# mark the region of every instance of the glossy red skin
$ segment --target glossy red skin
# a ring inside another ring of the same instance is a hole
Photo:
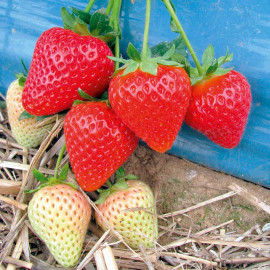
[[[134,72],[121,77],[122,71],[111,80],[109,90],[109,98],[112,108],[122,120],[136,135],[147,143],[150,148],[162,153],[170,149],[180,129],[189,104],[191,93],[191,87],[189,78],[184,69],[170,66],[162,66],[160,65],[156,76],[146,73],[138,69]]]
[[[251,102],[251,94],[250,87],[245,77],[240,73],[235,71],[231,71],[223,76],[217,76],[196,84],[192,88],[192,95],[190,105],[185,120],[186,123],[193,128],[201,132],[214,142],[219,145],[225,148],[235,148],[239,143],[243,134],[250,110]]]
[[[114,63],[107,56],[112,56],[111,50],[104,42],[97,38],[89,36],[82,36],[70,30],[55,27],[44,32],[39,38],[36,44],[31,64],[23,92],[22,102],[25,110],[34,115],[48,115],[57,113],[70,108],[74,100],[82,98],[78,94],[78,88],[80,88],[89,95],[94,96],[98,96],[106,90],[109,84],[110,78],[114,71]]]
[[[67,149],[71,165],[77,181],[83,190],[88,191],[94,191],[101,187],[109,178],[128,158],[136,148],[139,140],[135,134],[128,128],[124,124],[112,110],[105,103],[99,102],[90,102],[77,105],[70,110],[66,116],[64,126],[64,131]]]

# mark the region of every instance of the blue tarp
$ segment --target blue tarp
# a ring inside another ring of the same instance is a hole
[[[174,0],[176,9],[184,28],[197,54],[200,58],[205,48],[211,43],[215,47],[216,56],[224,55],[228,46],[234,57],[232,64],[236,70],[244,74],[251,85],[253,102],[247,126],[241,142],[235,149],[230,150],[221,148],[210,141],[204,136],[184,125],[181,130],[172,148],[169,153],[179,156],[204,165],[270,188],[270,177],[269,173],[270,159],[270,142],[269,138],[270,130],[270,15],[270,4],[268,0],[255,1],[235,0],[195,1],[197,0],[183,1]],[[60,15],[61,6],[72,6],[83,9],[87,3],[75,1],[7,0],[0,0],[0,92],[5,93],[8,86],[14,79],[14,73],[23,70],[19,59],[23,58],[27,66],[29,66],[36,41],[40,34],[49,28],[56,26],[62,26]],[[130,0],[124,0],[121,15],[121,27],[123,31],[123,39],[121,43],[121,50],[124,55],[129,40],[138,48],[142,48],[143,31],[144,25],[145,1],[137,0],[132,4]],[[152,0],[152,7],[149,45],[152,46],[162,41],[169,41],[175,38],[176,34],[170,32],[169,25],[170,18],[163,3],[159,0]],[[97,1],[93,9],[105,7],[107,1]]]

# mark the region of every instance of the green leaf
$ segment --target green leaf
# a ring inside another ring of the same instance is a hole
[[[79,100],[75,100],[72,105],[72,107],[76,106],[77,105],[87,103],[85,101]]]
[[[18,80],[18,84],[23,87],[24,87],[26,81],[26,77],[27,78],[25,74],[21,72],[22,73],[15,73],[15,76]]]
[[[18,84],[23,87],[24,87],[26,81],[26,77],[20,77],[18,80]]]
[[[136,49],[132,43],[129,43],[127,50],[127,55],[128,53],[129,58],[135,61],[139,61],[137,62],[141,61],[141,58],[140,54],[137,49]]]
[[[82,20],[78,17],[76,17],[73,27],[73,31],[79,34],[80,35],[91,35],[91,34],[88,29],[88,25]]]
[[[233,68],[229,68],[225,69],[223,68],[219,68],[213,73],[218,76],[224,75],[231,71],[232,69]]]
[[[211,65],[209,67],[206,72],[206,75],[212,74],[213,73],[217,70],[218,66],[218,61],[215,59]]]
[[[105,9],[100,9],[93,13],[90,19],[90,23],[89,23],[91,35],[97,36],[103,33],[109,25],[109,17],[106,13]]]
[[[37,188],[29,190],[24,190],[25,193],[30,194],[31,194],[38,191],[42,188],[48,185],[46,182],[45,184],[39,185]]]
[[[207,65],[206,66],[211,64],[213,62],[214,58],[214,49],[212,45],[210,44],[206,49],[203,54],[202,59],[202,60],[203,65]]]
[[[48,180],[46,176],[42,173],[36,169],[33,169],[33,174],[35,178],[39,181],[43,183],[48,183]]]
[[[67,9],[64,7],[62,7],[61,12],[61,16],[63,21],[63,25],[65,29],[68,29],[73,30],[73,28],[75,21],[75,17],[74,15],[69,13]]]
[[[156,76],[157,75],[157,71],[158,65],[155,61],[151,61],[149,58],[147,61],[142,61],[140,64],[140,69],[145,72]]]
[[[156,59],[156,62],[162,65],[173,66],[177,66],[182,67],[183,65],[175,61],[160,59]]]
[[[129,63],[129,60],[128,60],[121,58],[109,56],[107,56],[108,58],[116,62],[123,63],[121,64],[125,64]]]
[[[121,166],[116,172],[116,179],[120,179],[124,177],[125,176],[125,172],[123,167]]]
[[[106,91],[101,95],[100,99],[104,100],[108,100],[108,91]]]
[[[65,181],[67,177],[69,169],[69,165],[70,164],[66,163],[61,170],[60,174],[59,175],[58,180],[61,182]]]
[[[178,37],[170,42],[162,42],[152,47],[151,49],[153,56],[153,57],[157,57],[162,56],[174,45],[175,46],[175,50],[174,54],[178,54],[182,55],[186,57],[187,56],[185,44],[181,36]]]
[[[224,63],[232,61],[233,57],[233,53],[229,54],[227,53],[229,52],[227,47],[227,51],[225,56],[222,56],[218,58],[218,62],[219,66],[222,66]]]
[[[78,186],[74,183],[68,182],[63,183],[67,185],[68,185],[73,188],[73,189],[78,190]]]
[[[53,116],[53,113],[52,115],[48,115],[38,116],[36,118],[37,121],[41,121],[45,119]]]
[[[127,67],[124,72],[121,76],[124,76],[130,73],[132,73],[138,69],[139,65],[139,63],[135,62],[131,63],[127,66]]]
[[[126,178],[122,178],[118,179],[116,183],[111,187],[111,194],[120,190],[124,190],[128,188],[129,187],[126,182],[125,179]]]
[[[195,84],[200,81],[205,77],[203,76],[199,76],[197,77],[191,78],[191,85],[195,85]]]
[[[138,178],[138,177],[132,174],[129,174],[125,176],[125,179],[128,180],[137,180]]]
[[[19,121],[26,119],[32,118],[36,116],[32,115],[26,111],[24,111],[20,114],[19,119]]]
[[[174,54],[171,59],[172,61],[176,61],[177,62],[181,65],[182,65],[184,69],[185,69],[189,76],[190,78],[191,70],[191,66],[188,60],[183,55],[175,54]]]
[[[98,190],[100,193],[98,200],[95,201],[95,204],[99,205],[103,203],[110,194],[111,194],[109,189],[107,190]]]
[[[96,98],[91,96],[86,93],[81,89],[79,87],[78,91],[79,95],[84,99],[92,101],[100,101],[100,100]]]
[[[175,45],[173,44],[169,50],[163,55],[162,56],[161,55],[162,59],[168,60],[166,59],[170,59],[173,55],[175,51]]]
[[[80,10],[78,9],[73,7],[69,7],[69,8],[74,15],[80,17],[80,19],[84,21],[87,24],[89,24],[91,16],[90,14],[82,10]]]
[[[0,109],[5,109],[6,107],[6,102],[4,101],[0,101]]]

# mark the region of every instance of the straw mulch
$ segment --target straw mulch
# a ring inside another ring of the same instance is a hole
[[[95,225],[94,220],[90,223],[80,261],[74,269],[113,269],[215,269],[270,269],[270,226],[262,228],[257,225],[240,235],[229,229],[234,222],[233,220],[207,228],[201,231],[194,232],[182,230],[178,219],[180,215],[185,215],[194,210],[233,196],[242,196],[255,206],[266,212],[270,215],[270,207],[238,186],[232,185],[229,192],[180,211],[160,215],[159,237],[153,250],[146,250],[142,247],[136,251],[130,249],[118,234],[112,228],[104,233]],[[63,269],[56,262],[44,244],[32,229],[27,216],[27,205],[31,196],[26,194],[23,190],[35,187],[37,183],[32,174],[33,168],[37,168],[42,172],[49,175],[53,174],[58,154],[64,142],[63,131],[63,118],[57,118],[54,127],[44,140],[39,149],[25,149],[15,141],[10,130],[5,110],[0,110],[0,119],[0,203],[0,270],[23,269]],[[97,198],[97,193],[93,192],[85,194],[93,208],[96,208],[92,201]],[[175,241],[160,245],[159,239],[168,235]],[[60,168],[69,160],[66,153],[61,164]],[[68,177],[68,181],[74,181],[71,172]]]

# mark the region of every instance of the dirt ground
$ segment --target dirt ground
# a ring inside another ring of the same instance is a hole
[[[270,190],[237,178],[210,169],[177,157],[165,154],[160,154],[144,146],[140,145],[129,159],[124,166],[126,173],[136,174],[142,180],[148,183],[156,193],[157,199],[157,208],[158,214],[161,214],[183,209],[230,191],[228,186],[234,183],[247,189],[250,193],[266,203],[270,205]],[[266,213],[250,203],[239,195],[235,195],[229,198],[219,201],[190,212],[185,215],[177,216],[176,221],[179,227],[186,231],[190,230],[194,233],[205,228],[223,223],[232,219],[235,221],[230,229],[238,233],[242,233],[258,223],[261,227],[270,222],[270,216]]]

